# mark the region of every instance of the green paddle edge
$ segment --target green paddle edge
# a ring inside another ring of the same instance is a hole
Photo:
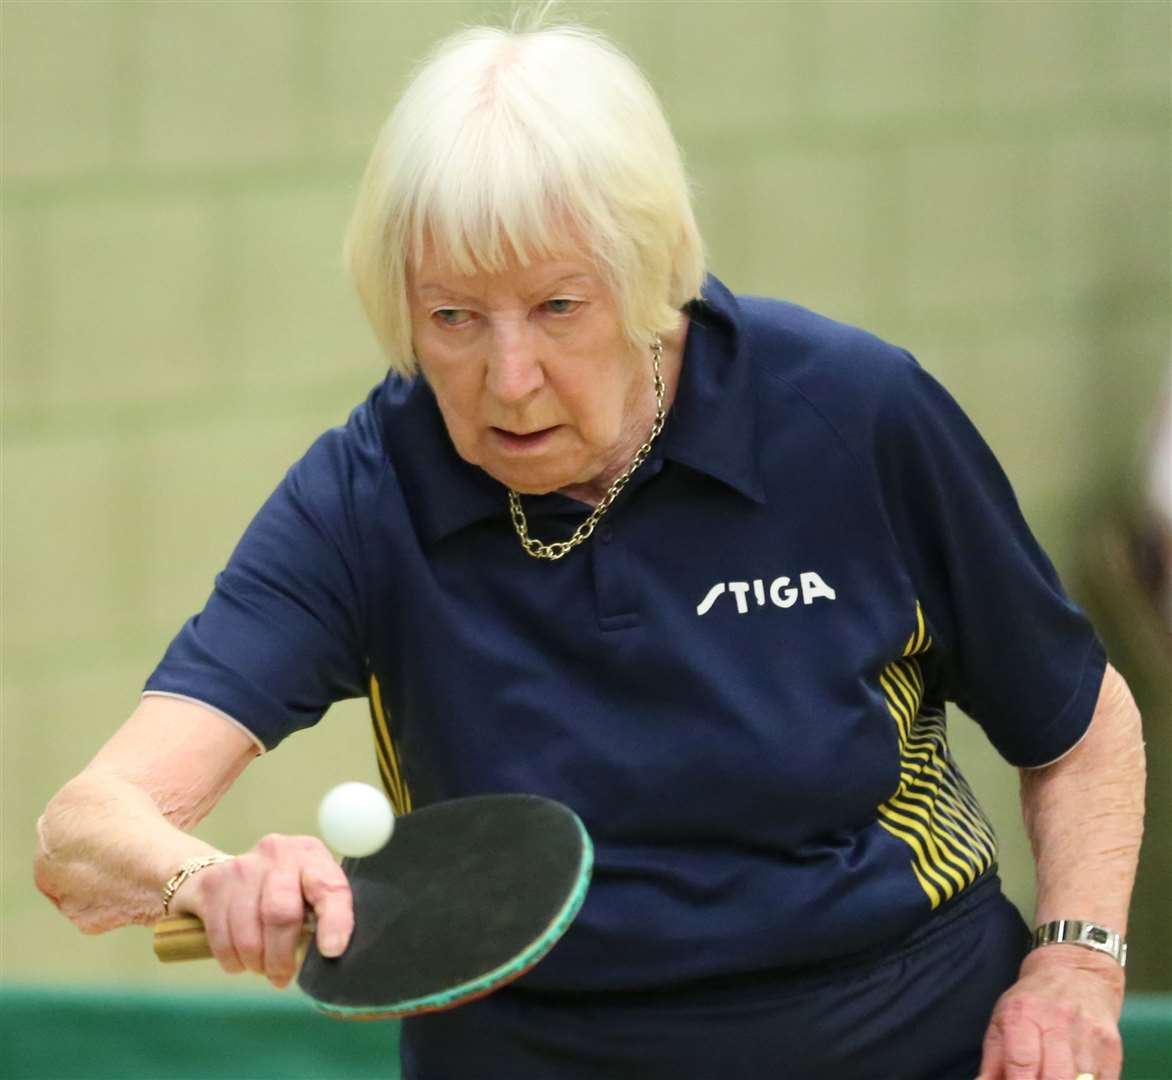
[[[519,977],[541,960],[564,934],[581,909],[590,883],[594,859],[593,843],[582,822],[573,811],[567,811],[572,815],[583,843],[577,883],[563,906],[540,937],[530,946],[511,961],[479,977],[440,992],[399,1003],[389,1010],[386,1006],[340,1006],[311,999],[318,1010],[334,1018],[344,1020],[369,1020],[396,1019],[448,1009],[484,996]]]

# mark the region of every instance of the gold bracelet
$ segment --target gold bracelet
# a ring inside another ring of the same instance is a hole
[[[171,902],[176,892],[188,879],[207,867],[232,860],[233,856],[222,854],[192,857],[185,860],[179,869],[166,883],[162,891],[163,909],[164,915],[168,915]]]

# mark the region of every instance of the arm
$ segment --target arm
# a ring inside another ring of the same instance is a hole
[[[94,933],[133,923],[150,924],[162,916],[161,887],[188,857],[217,853],[215,848],[187,832],[208,814],[258,751],[247,734],[213,711],[190,702],[148,696],[87,767],[53,797],[39,821],[34,873],[37,886],[82,931]],[[213,953],[228,972],[250,970],[266,974],[278,986],[292,976],[305,899],[318,911],[318,942],[326,956],[341,953],[353,928],[349,888],[344,875],[325,847],[316,838],[267,836],[250,852],[205,870],[183,884],[172,901],[172,913],[191,912],[204,919]]]
[[[129,924],[149,924],[162,916],[161,886],[187,857],[218,853],[213,846],[185,832],[202,821],[258,752],[246,734],[209,710],[190,702],[149,695],[88,765],[51,800],[37,824],[38,847],[33,869],[37,887],[81,930],[93,934]]]
[[[1023,812],[1037,867],[1038,888],[1035,924],[1062,918],[1092,921],[1125,934],[1142,830],[1145,770],[1140,716],[1123,678],[1108,665],[1088,733],[1069,754],[1044,768],[1021,771]],[[1118,1080],[1122,1056],[1117,1024],[1123,1001],[1124,972],[1112,958],[1074,945],[1048,945],[1026,955],[1018,982],[999,1000],[986,1040],[980,1080],[1027,1080],[1090,1073],[1098,1080]]]

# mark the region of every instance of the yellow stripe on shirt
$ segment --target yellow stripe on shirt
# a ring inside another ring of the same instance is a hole
[[[995,832],[949,753],[944,715],[934,712],[920,712],[924,694],[924,681],[919,659],[933,646],[922,609],[917,602],[914,627],[909,636],[901,657],[887,664],[879,676],[879,685],[896,728],[900,762],[898,788],[877,810],[879,825],[911,848],[910,870],[934,909],[955,896],[995,864],[997,851]]]
[[[376,755],[381,777],[396,816],[410,812],[413,806],[410,790],[405,783],[397,751],[390,733],[389,721],[383,704],[380,687],[377,678],[371,674],[369,700]]]

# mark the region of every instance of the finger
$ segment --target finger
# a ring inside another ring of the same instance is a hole
[[[354,924],[352,894],[346,874],[324,846],[320,844],[320,855],[302,866],[301,888],[305,897],[313,907],[317,918],[316,944],[323,956],[333,957],[341,955],[349,944]]]
[[[1016,998],[1007,1004],[1002,1019],[1004,1042],[1003,1074],[1006,1080],[1037,1080],[1041,1077],[1042,1053],[1041,1030],[1031,1015],[1028,999]]]
[[[1076,1075],[1076,1037],[1073,1010],[1068,1007],[1051,1005],[1042,1032],[1042,1069],[1039,1075],[1045,1080],[1059,1080]]]
[[[260,884],[258,881],[254,887],[240,890],[234,894],[228,905],[227,920],[232,946],[245,969],[257,974],[264,974],[264,938],[259,909]]]
[[[203,923],[210,951],[223,970],[230,974],[241,974],[245,968],[234,947],[228,923],[227,912],[225,908],[214,908],[204,917]]]
[[[1090,1049],[1086,1054],[1085,1061],[1079,1065],[1080,1070],[1093,1074],[1097,1080],[1120,1080],[1123,1056],[1123,1047],[1118,1027],[1114,1022],[1095,1021],[1089,1022],[1085,1043]]]
[[[281,863],[268,874],[263,882],[259,904],[259,912],[263,938],[263,955],[266,974],[272,984],[279,988],[285,987],[296,972],[295,954],[301,930],[304,908],[300,884],[300,873],[295,860],[287,850],[281,857]]]
[[[982,1056],[978,1080],[1001,1080],[1004,1056],[1004,1040],[999,1021],[995,1016],[987,1029],[982,1048]]]
[[[1098,1080],[1102,1080],[1099,1068],[1099,1056],[1094,1034],[1094,1024],[1079,1012],[1075,1017],[1073,1032],[1073,1050],[1074,1064],[1073,1073],[1076,1077],[1080,1075],[1093,1075]]]
[[[238,868],[233,864],[210,868],[200,875],[201,897],[202,901],[197,912],[202,920],[209,948],[213,956],[226,973],[235,975],[243,972],[245,967],[235,949],[229,924],[227,905],[217,900],[224,890],[231,887],[231,881],[238,873]]]

